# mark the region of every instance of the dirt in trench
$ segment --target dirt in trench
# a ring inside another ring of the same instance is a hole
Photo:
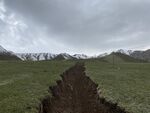
[[[117,105],[117,104],[109,102],[106,101],[105,98],[101,98],[97,90],[98,85],[91,80],[85,73],[85,68],[83,64],[79,64],[79,63],[72,67],[61,75],[62,79],[62,80],[57,81],[57,85],[49,88],[52,94],[52,97],[47,97],[44,99],[43,100],[40,106],[39,113],[128,113],[123,109],[118,106]]]

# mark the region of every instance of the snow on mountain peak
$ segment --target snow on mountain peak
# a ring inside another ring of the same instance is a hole
[[[83,54],[74,54],[73,57],[77,59],[88,59],[89,57],[87,55]]]
[[[71,59],[72,57],[72,56],[66,53],[62,53],[58,55],[62,55],[65,59]]]
[[[67,60],[72,59],[84,59],[95,58],[99,58],[109,55],[109,53],[104,53],[97,56],[88,56],[84,54],[76,54],[72,55],[65,53],[56,54],[48,53],[15,53],[8,51],[1,46],[0,47],[0,54],[6,54],[8,53],[12,55],[15,55],[21,59],[24,60],[40,61],[41,60],[51,60],[56,58],[59,57],[63,58]],[[130,55],[135,51],[129,50],[120,49],[114,52],[118,52],[123,54]]]
[[[128,55],[132,55],[130,54],[134,51],[130,50],[126,50],[120,49],[115,52],[117,52]]]
[[[6,53],[9,52],[5,49],[0,45],[0,53]]]

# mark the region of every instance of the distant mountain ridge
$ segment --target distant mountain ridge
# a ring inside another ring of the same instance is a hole
[[[130,54],[130,56],[136,58],[144,60],[150,61],[150,49],[149,49],[145,51],[135,51]]]
[[[0,45],[0,54],[4,53],[8,53],[9,52]]]
[[[13,52],[9,51],[8,51],[1,46],[0,47],[0,60],[22,60],[16,56]]]
[[[8,51],[1,46],[0,47],[0,60],[7,60],[11,59],[11,60],[15,59],[14,60],[33,61],[50,60],[62,60],[79,59],[86,59],[101,58],[109,55],[112,53],[105,53],[95,56],[91,56],[91,57],[84,54],[76,54],[72,55],[65,53],[56,54],[48,53],[14,53],[10,51]],[[150,49],[149,49],[145,51],[136,51],[120,49],[114,52],[116,53],[120,53],[126,55],[127,55],[136,59],[138,59],[150,61]]]
[[[86,55],[82,54],[76,54],[72,55],[65,53],[56,54],[48,53],[16,53],[9,51],[8,51],[1,46],[0,47],[0,60],[2,60],[7,59],[5,60],[14,59],[14,60],[19,59],[25,61],[34,61],[49,60],[62,60],[77,59],[87,59],[90,58]]]
[[[131,57],[142,60],[150,61],[150,49],[144,51],[140,50],[133,51],[131,50],[125,50],[121,49],[117,51],[116,52],[120,53],[131,56]]]
[[[132,50],[128,50],[120,49],[115,52],[120,53],[127,55],[131,56],[130,55],[134,52]]]
[[[148,61],[144,60],[143,60],[132,57],[126,54],[125,54],[118,52],[112,52],[112,53],[108,55],[101,58],[102,60],[110,63],[115,63],[113,64],[118,63],[128,63],[126,62],[130,63],[128,62],[133,63],[144,63]]]
[[[58,54],[46,53],[17,53],[16,56],[23,60],[39,61],[44,60],[62,60],[77,59],[87,59],[90,58],[86,55],[82,54],[78,54],[72,55],[65,53]]]

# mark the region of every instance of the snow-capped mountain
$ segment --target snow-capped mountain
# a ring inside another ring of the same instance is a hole
[[[115,52],[121,53],[126,55],[130,55],[129,56],[134,58],[143,60],[148,61],[150,61],[150,49],[143,51],[136,51],[138,50],[134,51],[130,50],[125,50],[121,49]]]
[[[15,59],[16,60],[20,60],[20,59],[24,61],[29,60],[33,61],[50,60],[62,60],[79,59],[85,59],[100,58],[104,57],[112,53],[107,53],[101,54],[97,56],[92,56],[90,57],[84,54],[76,54],[72,55],[65,53],[58,54],[46,53],[14,53],[10,51],[8,51],[4,48],[1,45],[0,47],[0,60],[7,60],[11,59],[11,60]],[[126,50],[120,49],[114,52],[116,53],[120,53],[131,56],[131,57],[139,59],[146,60],[150,61],[150,49],[145,51],[138,51]]]
[[[70,55],[66,53],[62,53],[55,56],[61,56],[65,59],[67,60],[68,59],[73,59],[73,56]]]
[[[90,57],[84,54],[76,54],[72,55],[65,53],[56,54],[48,53],[17,53],[16,56],[17,56],[21,59],[25,61],[28,60],[34,61],[49,60],[62,60],[77,59],[83,59],[98,58],[104,57],[108,55],[110,54],[108,53],[104,53],[97,56],[94,56]],[[132,51],[128,50],[126,51],[122,49],[119,50],[115,52],[119,52],[123,54],[127,54],[127,55],[131,54]]]
[[[90,57],[84,54],[75,54],[71,57],[73,57],[77,59],[86,59],[90,58]]]
[[[128,50],[120,49],[116,51],[113,52],[118,53],[119,53],[123,54],[131,56],[130,55],[134,52],[132,50]],[[112,53],[112,52],[108,53],[104,53],[97,56],[95,57],[97,58],[101,58],[106,56]]]
[[[150,49],[143,51],[135,51],[129,56],[136,58],[144,60],[150,61]]]
[[[120,49],[116,51],[116,52],[128,55],[130,55],[134,52],[132,50],[128,50]]]
[[[26,60],[37,61],[44,60],[48,60],[52,59],[57,56],[56,54],[46,53],[16,53],[16,57],[17,56],[21,59],[25,61]]]
[[[0,60],[22,60],[16,56],[13,52],[9,51],[8,51],[1,46],[0,47]]]
[[[7,53],[9,52],[0,45],[0,53]]]
[[[46,53],[16,53],[16,57],[17,56],[21,59],[25,61],[28,60],[34,61],[49,60],[57,60],[55,59],[59,60],[63,60],[76,59],[86,59],[91,58],[86,55],[82,54],[78,54],[72,55],[65,53],[58,54]]]

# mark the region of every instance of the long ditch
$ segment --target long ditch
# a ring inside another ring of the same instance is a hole
[[[39,112],[40,113],[129,113],[124,109],[120,107],[115,103],[110,102],[106,101],[106,99],[101,97],[97,90],[98,85],[94,82],[87,76],[86,77],[85,68],[83,64],[76,64],[76,65],[72,67],[61,75],[62,79],[57,81],[57,85],[49,88],[52,95],[53,96],[49,96],[43,99],[40,105]]]

